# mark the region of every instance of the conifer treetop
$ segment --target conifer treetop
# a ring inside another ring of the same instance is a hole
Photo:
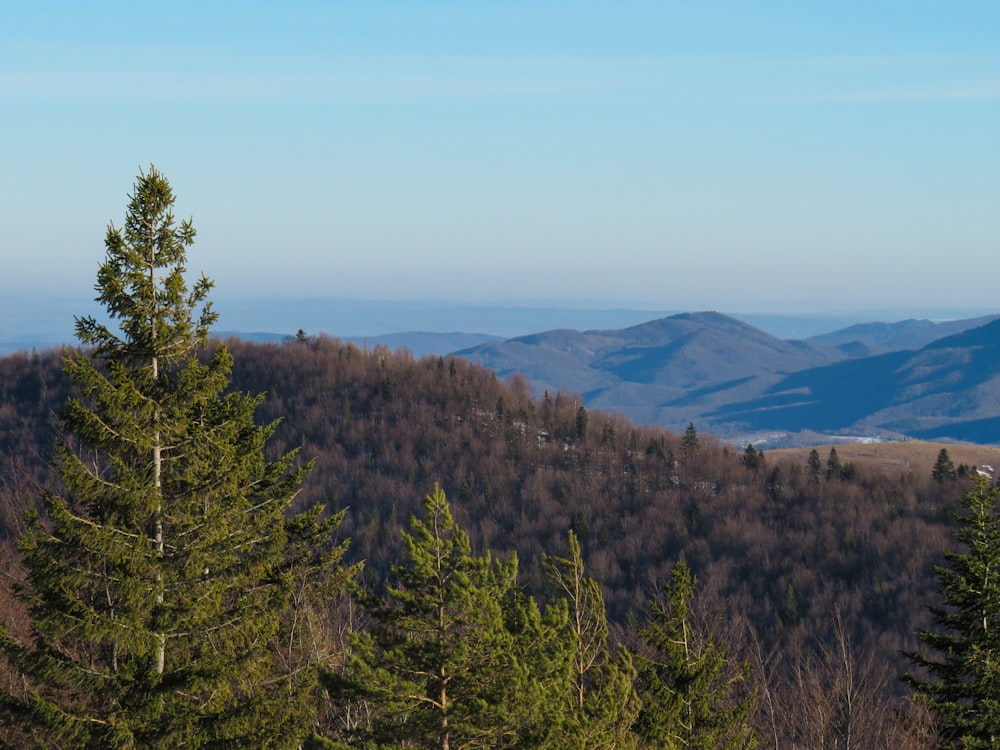
[[[96,346],[99,356],[111,360],[160,358],[164,364],[183,359],[194,347],[203,346],[217,317],[206,298],[214,283],[202,275],[189,291],[185,280],[187,248],[193,244],[196,234],[191,218],[177,224],[173,211],[175,196],[167,179],[152,164],[147,171],[141,171],[133,187],[122,229],[110,223],[105,237],[106,257],[98,269],[95,299],[103,305],[110,319],[118,321],[119,333],[90,316],[76,318],[76,336],[83,346]]]

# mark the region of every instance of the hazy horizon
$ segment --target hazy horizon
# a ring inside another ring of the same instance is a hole
[[[865,310],[833,309],[799,313],[777,310],[741,310],[723,307],[699,309],[668,308],[653,309],[588,300],[565,303],[535,301],[471,303],[459,300],[363,300],[347,298],[233,297],[218,293],[211,296],[220,319],[214,329],[219,334],[258,334],[293,335],[300,329],[312,335],[323,334],[346,339],[416,332],[484,334],[507,338],[561,328],[582,330],[622,328],[675,314],[711,310],[743,320],[779,338],[806,338],[860,323],[877,322],[890,323],[915,318],[936,321],[973,318],[1000,312],[1000,308],[905,309],[873,308]],[[75,316],[92,315],[101,319],[103,311],[90,295],[43,297],[21,294],[0,298],[0,354],[74,344],[73,329]]]
[[[177,218],[192,217],[199,233],[187,266],[217,280],[221,314],[226,300],[289,297],[572,305],[578,300],[649,310],[757,311],[804,315],[853,310],[988,309],[994,305],[1000,245],[1000,137],[1000,5],[982,0],[821,4],[786,2],[515,2],[500,4],[374,2],[353,4],[311,1],[227,3],[181,0],[168,6],[59,0],[47,4],[7,3],[0,11],[0,133],[8,147],[0,177],[0,243],[6,249],[0,295],[88,300],[109,222],[120,223],[135,175],[153,162],[177,192]]]

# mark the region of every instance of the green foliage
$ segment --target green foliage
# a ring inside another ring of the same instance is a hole
[[[807,461],[807,465],[810,472],[814,477],[818,477],[822,471],[822,466],[818,451],[814,448],[809,453]]]
[[[623,649],[614,657],[608,647],[608,626],[604,601],[599,585],[594,579],[586,575],[579,542],[571,530],[568,535],[568,553],[567,557],[545,556],[543,563],[548,581],[555,593],[568,606],[564,638],[570,666],[565,702],[565,723],[559,736],[550,743],[552,747],[585,750],[627,748],[635,745],[631,727],[638,713],[639,704],[633,688],[634,670],[630,654]]]
[[[296,468],[294,451],[270,462],[263,450],[277,423],[258,427],[253,416],[262,397],[227,392],[233,358],[220,346],[205,363],[198,359],[215,316],[206,300],[212,282],[202,277],[189,293],[184,279],[186,250],[196,234],[189,220],[176,225],[172,212],[174,195],[166,179],[152,167],[136,181],[123,229],[108,228],[106,259],[98,271],[97,297],[118,327],[115,331],[91,316],[77,319],[77,337],[89,350],[67,353],[65,369],[80,393],[68,402],[63,419],[65,437],[57,460],[65,491],[44,497],[45,516],[33,516],[20,543],[29,583],[19,592],[31,611],[32,641],[26,644],[0,630],[0,646],[23,677],[24,696],[4,696],[7,715],[31,730],[42,744],[67,748],[147,748],[228,746],[295,747],[307,734],[313,716],[306,697],[316,677],[310,653],[298,647],[291,625],[293,592],[301,603],[342,582],[345,572],[336,567],[344,548],[327,545],[340,516],[320,521],[319,509],[285,517],[309,465]]]
[[[958,524],[953,536],[965,549],[961,552],[948,551],[944,555],[946,564],[935,567],[945,605],[928,607],[939,629],[917,631],[917,637],[932,653],[912,652],[905,655],[928,676],[904,675],[903,680],[916,691],[916,699],[927,706],[934,716],[943,747],[994,748],[1000,740],[1000,519],[997,512],[998,490],[980,477],[963,497],[960,510],[954,514]]]
[[[534,737],[532,746],[542,746],[539,735],[558,717],[545,680],[536,680],[528,662],[547,652],[555,633],[533,602],[515,596],[516,558],[506,562],[472,554],[468,536],[455,524],[443,491],[438,487],[423,500],[424,519],[411,518],[411,533],[403,533],[407,562],[392,566],[392,578],[382,597],[360,594],[372,622],[367,631],[355,634],[346,668],[348,690],[371,706],[371,720],[348,730],[348,743],[373,743],[380,747],[398,747],[411,742],[420,747],[519,747],[526,737]],[[343,690],[345,684],[333,679],[333,688]]]
[[[826,475],[828,479],[835,478],[839,478],[842,474],[843,470],[835,447],[831,447],[826,464]]]
[[[801,623],[801,616],[793,582],[789,582],[786,588],[784,603],[782,614],[784,622],[789,625],[796,626]]]
[[[642,704],[636,728],[646,748],[755,748],[758,741],[747,720],[755,699],[752,694],[741,698],[737,692],[749,676],[749,666],[733,670],[723,647],[716,643],[713,635],[701,633],[694,627],[691,607],[696,582],[689,569],[683,562],[677,562],[671,572],[671,583],[664,588],[665,601],[652,601],[649,621],[640,633],[650,652],[635,656],[638,669],[638,689]]]
[[[957,472],[946,448],[941,448],[932,471],[932,475],[933,479],[939,482],[956,478]]]
[[[749,470],[753,471],[759,468],[762,462],[761,456],[754,447],[752,443],[748,443],[741,459],[743,466]]]
[[[691,459],[699,455],[702,449],[702,444],[694,424],[690,422],[681,439],[681,450],[686,459]]]
[[[587,430],[589,419],[587,411],[583,405],[577,408],[575,424],[575,434],[577,439],[581,440],[585,438],[587,434]]]

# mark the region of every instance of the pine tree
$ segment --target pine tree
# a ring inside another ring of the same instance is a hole
[[[565,739],[573,733],[566,729],[571,720],[567,713],[565,703],[572,675],[572,650],[568,648],[569,610],[566,601],[557,601],[541,611],[535,599],[516,588],[503,606],[505,626],[513,638],[512,650],[510,654],[518,666],[512,686],[517,685],[516,689],[507,691],[508,704],[502,714],[508,726],[498,742],[490,743],[489,747],[506,747],[516,750],[566,749],[581,750],[584,746],[575,741],[567,744]]]
[[[455,523],[443,491],[438,487],[423,499],[424,519],[411,518],[411,533],[402,533],[407,560],[392,567],[392,579],[381,596],[359,594],[372,623],[366,631],[355,634],[344,680],[331,676],[330,685],[335,693],[352,693],[371,706],[371,720],[346,732],[349,746],[363,746],[365,742],[394,747],[406,744],[425,748],[518,747],[523,735],[537,731],[541,723],[533,713],[543,702],[539,681],[533,679],[523,656],[528,650],[515,633],[546,639],[544,622],[533,603],[510,610],[515,600],[516,557],[506,562],[472,554],[468,537]]]
[[[822,473],[822,467],[820,457],[818,452],[815,448],[810,451],[807,460],[807,465],[812,476],[817,477]]]
[[[932,471],[932,478],[939,482],[956,478],[957,472],[946,448],[941,448]]]
[[[665,602],[653,600],[649,621],[640,634],[649,651],[635,656],[638,673],[638,690],[642,705],[636,726],[645,748],[747,749],[757,747],[757,738],[747,720],[755,699],[752,693],[741,698],[737,692],[749,676],[748,664],[737,670],[731,669],[725,650],[718,645],[711,634],[700,633],[694,626],[691,608],[696,580],[683,562],[677,562],[671,571],[671,581],[665,588]]]
[[[903,680],[916,691],[916,699],[926,705],[934,716],[943,747],[970,748],[995,748],[1000,742],[1000,518],[997,511],[998,490],[980,476],[963,497],[960,510],[955,513],[957,524],[953,537],[965,548],[962,552],[946,551],[944,565],[935,567],[945,605],[928,607],[939,630],[918,630],[917,637],[933,653],[913,652],[905,654],[927,677],[905,674]]]
[[[76,334],[85,349],[67,353],[65,368],[80,394],[67,402],[57,465],[65,490],[44,497],[44,515],[33,517],[20,545],[29,579],[21,592],[32,617],[33,641],[22,644],[0,631],[0,646],[24,678],[27,697],[4,695],[3,706],[19,725],[32,726],[39,743],[66,748],[295,747],[307,734],[312,714],[307,696],[316,673],[308,655],[291,648],[282,667],[273,648],[280,639],[287,643],[292,590],[341,584],[344,572],[335,566],[344,548],[327,545],[340,516],[321,521],[318,508],[285,518],[309,465],[295,467],[295,453],[268,461],[263,450],[276,425],[256,426],[253,415],[262,397],[228,392],[232,360],[224,345],[207,354],[209,329],[216,317],[206,299],[212,283],[202,276],[189,291],[184,277],[187,250],[196,235],[190,220],[175,224],[172,188],[153,167],[138,176],[122,228],[108,227],[105,258],[97,276],[97,297],[117,330],[91,316],[77,319]]]
[[[594,750],[601,748],[623,750],[634,745],[631,726],[637,716],[639,704],[633,688],[634,671],[630,655],[623,649],[614,657],[608,646],[609,632],[603,596],[597,581],[586,575],[579,542],[571,530],[568,536],[568,557],[546,556],[543,560],[546,576],[555,593],[568,605],[565,642],[570,664],[565,725],[555,746],[575,750]]]
[[[828,479],[834,478],[838,478],[843,474],[843,469],[840,463],[839,456],[835,447],[831,447],[826,464],[826,475]]]
[[[700,453],[702,446],[698,433],[692,421],[686,429],[684,434],[681,439],[681,449],[686,459],[692,459]]]
[[[580,406],[577,410],[575,420],[575,435],[578,440],[582,440],[586,438],[589,419],[588,413],[584,406]]]

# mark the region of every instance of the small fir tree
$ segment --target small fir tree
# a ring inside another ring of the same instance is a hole
[[[343,548],[325,547],[339,516],[320,523],[318,510],[285,518],[308,466],[294,468],[294,453],[268,461],[263,448],[276,425],[256,426],[253,414],[262,397],[227,392],[232,359],[222,345],[202,362],[214,313],[206,299],[212,283],[203,277],[189,291],[184,278],[186,253],[196,234],[190,221],[174,223],[172,188],[154,167],[136,181],[123,228],[110,227],[95,289],[117,331],[92,317],[77,319],[77,337],[87,349],[67,353],[65,368],[81,394],[67,403],[58,465],[65,491],[44,497],[45,515],[33,517],[20,543],[29,581],[20,591],[32,617],[32,641],[22,644],[0,629],[0,646],[23,677],[24,696],[4,695],[3,709],[42,745],[61,748],[296,747],[308,733],[312,715],[307,694],[316,675],[308,655],[287,650],[281,667],[272,646],[292,635],[286,628],[292,589],[340,581],[334,570]]]
[[[575,435],[578,440],[582,440],[586,438],[587,430],[589,419],[588,413],[584,406],[580,406],[577,410],[575,420]]]
[[[671,570],[671,581],[665,588],[665,601],[653,601],[649,621],[640,633],[649,651],[635,655],[638,672],[638,691],[643,704],[635,727],[646,748],[748,749],[757,747],[757,738],[747,719],[756,699],[753,693],[739,694],[741,687],[749,679],[749,666],[745,663],[741,669],[732,669],[725,651],[710,634],[701,633],[694,626],[691,608],[696,580],[683,562],[677,562]]]
[[[831,447],[826,464],[826,475],[828,479],[834,478],[838,478],[842,475],[843,471],[838,454],[835,447]]]
[[[515,603],[516,558],[506,562],[472,554],[468,536],[455,524],[443,491],[438,487],[423,500],[424,519],[411,518],[411,533],[403,533],[406,562],[392,566],[392,576],[382,597],[358,592],[372,625],[354,636],[344,678],[330,676],[328,682],[335,694],[350,694],[371,706],[371,719],[346,730],[346,739],[351,746],[402,746],[410,743],[423,748],[519,747],[524,736],[534,736],[542,723],[535,712],[552,702],[541,681],[534,680],[525,659],[526,649],[514,632],[545,641],[547,629],[533,602]]]
[[[821,460],[818,452],[815,448],[810,451],[807,460],[807,465],[810,472],[814,477],[819,477],[822,472]]]
[[[958,524],[953,536],[965,549],[944,553],[945,564],[935,568],[945,606],[928,607],[938,629],[918,631],[917,636],[929,651],[911,652],[905,654],[926,676],[907,674],[902,679],[914,689],[916,700],[926,705],[934,716],[942,747],[957,748],[996,748],[1000,742],[1000,519],[997,512],[998,489],[980,477],[963,497],[960,510],[954,514]]]
[[[681,439],[681,449],[684,456],[688,459],[696,457],[701,451],[702,446],[700,438],[693,422],[687,426],[684,434]]]
[[[933,479],[939,482],[943,482],[947,480],[955,479],[957,475],[956,469],[950,457],[946,448],[941,448],[932,471],[932,475]]]

